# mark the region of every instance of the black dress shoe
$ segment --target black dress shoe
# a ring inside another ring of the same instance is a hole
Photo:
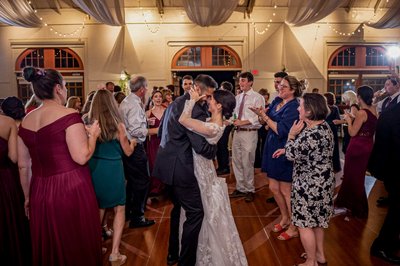
[[[230,169],[217,169],[217,175],[223,175],[230,174]]]
[[[379,249],[371,248],[370,254],[375,257],[381,258],[382,259],[390,263],[400,265],[400,257],[395,256],[382,249]]]
[[[246,192],[245,200],[246,202],[250,202],[254,201],[254,193],[250,192],[248,192],[247,194]]]
[[[380,206],[387,206],[389,202],[389,201],[388,197],[380,197],[377,201],[377,205]]]
[[[178,263],[178,262],[179,257],[178,256],[174,256],[170,254],[168,254],[167,259],[167,265],[169,266],[176,265],[174,264]]]
[[[231,198],[245,197],[246,195],[246,193],[244,192],[242,192],[238,190],[234,190],[229,196]]]
[[[137,228],[150,226],[155,224],[155,220],[148,220],[148,219],[143,217],[137,220],[131,220],[129,226],[129,228]]]

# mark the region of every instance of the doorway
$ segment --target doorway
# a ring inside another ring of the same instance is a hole
[[[211,71],[207,70],[209,71],[178,71],[174,72],[174,78],[177,82],[178,83],[179,81],[179,95],[182,95],[184,92],[182,86],[182,77],[186,75],[192,76],[194,80],[199,74],[205,74],[210,76],[214,78],[214,80],[218,83],[218,87],[223,81],[227,81],[229,82],[233,85],[235,92],[232,93],[236,93],[237,83],[237,77],[240,72],[241,71]]]

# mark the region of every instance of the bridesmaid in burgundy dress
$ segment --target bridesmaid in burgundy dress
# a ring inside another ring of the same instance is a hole
[[[62,76],[58,71],[50,69],[44,70],[27,66],[23,71],[24,78],[32,83],[33,89],[36,96],[43,101],[42,105],[28,114],[20,125],[18,143],[18,163],[20,171],[21,182],[25,197],[25,210],[30,220],[31,235],[32,241],[33,265],[43,266],[64,265],[101,265],[101,230],[97,203],[87,162],[95,150],[96,140],[100,133],[99,125],[96,120],[86,132],[80,116],[75,110],[64,107],[67,97],[67,90]]]
[[[162,104],[163,96],[160,90],[154,90],[152,94],[151,99],[153,103],[152,109],[148,110],[146,113],[148,120],[149,129],[148,134],[149,135],[147,145],[147,151],[149,166],[150,173],[152,173],[154,163],[160,143],[160,139],[157,135],[160,122],[165,110],[164,106]],[[149,194],[151,196],[156,196],[161,194],[164,188],[164,184],[159,180],[155,177],[151,176],[151,182]]]
[[[29,226],[28,221],[24,213],[24,197],[21,186],[18,173],[18,168],[16,164],[17,160],[17,128],[14,120],[6,116],[0,115],[0,255],[2,263],[19,266],[26,265],[30,265],[31,261],[30,239]]]
[[[348,125],[348,132],[351,137],[350,142],[345,155],[344,174],[343,182],[340,189],[336,202],[336,207],[343,207],[349,210],[353,216],[360,218],[368,218],[368,202],[365,190],[365,175],[367,168],[368,162],[373,146],[373,138],[377,122],[377,114],[374,106],[372,106],[373,90],[370,86],[362,86],[357,89],[357,96],[360,108],[353,120],[350,114],[345,114],[345,119]]]

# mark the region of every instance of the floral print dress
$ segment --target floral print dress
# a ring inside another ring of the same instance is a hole
[[[335,183],[332,159],[333,159],[333,150],[334,144],[333,135],[329,126],[326,122],[320,124],[311,128],[306,128],[299,134],[295,140],[289,140],[285,146],[287,160],[294,161],[293,178],[291,196],[292,222],[295,226],[302,228],[311,228],[318,227],[327,228],[331,216],[333,212],[333,195]]]

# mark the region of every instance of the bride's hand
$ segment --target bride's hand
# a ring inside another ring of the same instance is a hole
[[[200,100],[205,98],[206,96],[207,95],[202,95],[200,96],[198,92],[194,89],[192,87],[189,91],[190,97],[190,99],[195,101],[196,102]]]

